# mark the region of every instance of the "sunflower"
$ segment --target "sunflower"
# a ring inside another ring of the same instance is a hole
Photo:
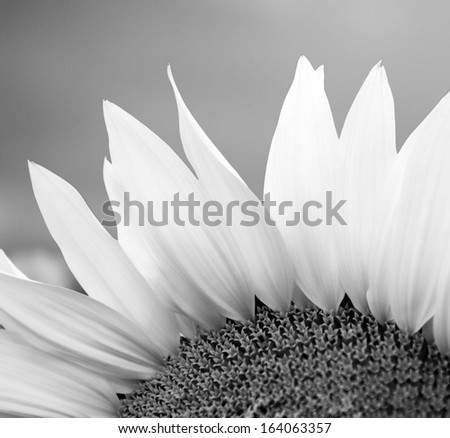
[[[116,240],[98,222],[78,192],[64,180],[37,164],[29,163],[34,194],[50,232],[87,296],[67,289],[30,280],[21,273],[2,252],[0,259],[0,309],[2,361],[0,368],[0,386],[7,388],[0,397],[0,411],[5,415],[32,416],[114,416],[120,407],[117,393],[128,393],[138,381],[152,379],[164,372],[166,360],[182,360],[188,339],[212,333],[212,344],[219,342],[215,334],[233,321],[245,328],[255,319],[255,296],[260,306],[292,321],[291,301],[299,308],[318,306],[321,322],[339,312],[346,293],[361,316],[371,313],[381,322],[394,321],[402,330],[413,333],[422,328],[444,354],[450,350],[450,326],[447,321],[449,272],[450,224],[445,192],[450,174],[450,149],[446,146],[450,98],[444,98],[406,142],[400,153],[396,153],[393,102],[384,67],[377,63],[366,79],[348,114],[341,136],[337,135],[323,83],[323,68],[315,70],[303,56],[283,106],[271,147],[266,174],[265,189],[276,202],[290,201],[294,210],[308,201],[320,209],[334,195],[341,200],[343,222],[308,226],[288,226],[279,210],[270,214],[277,226],[261,220],[249,228],[235,223],[242,219],[242,211],[234,211],[234,226],[194,224],[182,216],[183,227],[171,220],[166,226],[141,226],[139,211],[119,206],[121,216],[128,214],[128,223],[118,223]],[[176,195],[186,200],[192,193],[198,201],[213,200],[220,204],[250,201],[257,204],[256,211],[261,217],[266,213],[257,198],[197,124],[181,98],[169,67],[168,72],[177,101],[181,139],[193,171],[154,133],[113,103],[104,102],[105,122],[108,130],[111,161],[104,159],[104,182],[111,201],[122,199],[124,193],[137,200],[161,205]],[[301,343],[306,341],[293,329],[285,329]],[[221,368],[222,355],[213,363]],[[270,351],[277,350],[277,342],[272,341]]]

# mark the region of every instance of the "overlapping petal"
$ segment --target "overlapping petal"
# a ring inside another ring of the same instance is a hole
[[[450,240],[450,209],[448,205],[450,181],[450,150],[449,146],[450,130],[450,95],[448,93],[410,136],[401,150],[386,191],[380,223],[379,239],[374,242],[369,274],[370,288],[368,297],[371,310],[380,321],[392,317],[400,328],[414,333],[419,329],[437,313],[437,318],[433,327],[439,346],[445,344],[447,339],[445,317],[450,284],[449,256]]]
[[[257,296],[272,308],[279,310],[288,310],[292,299],[293,285],[293,268],[285,246],[278,229],[266,223],[264,219],[264,210],[255,194],[248,187],[234,169],[206,135],[187,108],[174,81],[172,73],[169,66],[168,73],[175,95],[178,108],[180,133],[185,152],[196,174],[203,189],[209,198],[219,202],[226,206],[233,202],[239,201],[240,205],[251,203],[254,212],[258,214],[258,221],[250,221],[240,208],[233,210],[232,218],[234,226],[219,225],[228,235],[224,244],[230,247],[228,251],[236,263],[237,267],[244,270],[242,275],[247,277],[246,281]]]
[[[127,233],[138,233],[141,242],[148,254],[147,259],[151,268],[156,262],[164,278],[160,290],[165,294],[175,311],[185,314],[206,327],[216,327],[222,325],[224,315],[236,319],[252,318],[253,312],[253,298],[250,291],[239,276],[240,271],[233,269],[233,262],[220,244],[222,237],[213,234],[213,230],[190,223],[186,209],[179,209],[177,223],[171,209],[168,224],[160,227],[149,225],[146,221],[142,227],[135,220]],[[170,203],[178,193],[180,200],[186,200],[192,192],[197,200],[204,199],[197,180],[190,170],[168,146],[151,131],[124,111],[112,104],[105,102],[105,118],[109,134],[112,165],[125,190],[129,193],[133,200],[137,200],[146,205],[150,201],[157,213],[161,212],[163,202]],[[129,257],[133,260],[133,255],[129,252]]]
[[[128,391],[137,380],[151,377],[163,365],[163,359],[153,341],[129,320],[114,310],[91,298],[81,294],[61,287],[45,284],[0,273],[0,323],[9,331],[20,334],[28,343],[41,350],[65,357],[73,363],[77,363],[101,375],[107,376],[118,392],[126,385]]]
[[[346,203],[342,211],[346,221],[347,226],[338,226],[338,243],[339,267],[342,284],[345,291],[349,296],[356,308],[365,313],[369,311],[367,302],[369,253],[372,240],[379,238],[374,233],[376,222],[384,219],[378,214],[383,208],[385,186],[396,158],[394,103],[384,67],[379,63],[372,69],[351,106],[340,137],[340,152],[343,161],[339,176],[342,187],[338,194],[341,199],[345,199]]]
[[[18,335],[11,333],[6,330],[0,330],[0,386],[1,390],[0,403],[0,411],[3,415],[29,417],[112,417],[116,415],[118,404],[118,399],[113,388],[105,378],[55,355],[39,351]]]
[[[273,139],[268,160],[265,181],[264,193],[270,193],[271,199],[277,201],[279,207],[282,202],[293,202],[293,208],[272,213],[284,238],[296,269],[296,281],[301,290],[309,299],[322,308],[329,310],[336,310],[345,294],[340,284],[337,254],[335,246],[335,229],[324,222],[316,226],[306,225],[301,222],[296,225],[287,225],[285,221],[294,219],[294,211],[303,214],[303,206],[310,201],[326,206],[326,192],[334,189],[336,185],[336,167],[338,163],[338,140],[330,108],[323,86],[323,71],[315,72],[305,57],[300,57],[293,82],[284,102]],[[294,298],[301,304],[304,299],[300,294]],[[315,222],[318,218],[314,216],[306,219]]]
[[[171,221],[163,227],[139,226],[137,217],[126,231],[119,225],[118,238],[120,243],[142,273],[158,270],[162,279],[160,287],[175,311],[184,314],[202,325],[209,327],[221,324],[223,316],[239,319],[247,319],[253,316],[255,294],[274,307],[286,309],[290,302],[292,286],[290,275],[290,263],[277,230],[270,230],[262,225],[250,229],[238,224],[231,226],[192,225],[184,215],[182,228]],[[198,202],[212,201],[224,204],[230,201],[258,201],[236,173],[210,142],[187,110],[176,91],[180,108],[181,132],[186,151],[191,150],[192,140],[196,142],[194,157],[188,154],[197,174],[197,178],[169,147],[150,130],[115,105],[105,102],[105,118],[109,134],[112,165],[105,166],[105,182],[110,197],[120,195],[119,190],[126,191],[145,204],[149,201],[161,213],[163,201],[170,201],[176,193],[185,201],[192,192]],[[203,173],[198,164],[198,160],[211,163],[213,173]],[[141,246],[136,252],[132,249],[137,245]]]
[[[91,297],[107,305],[137,324],[162,354],[171,353],[178,344],[179,333],[175,317],[160,301],[155,290],[148,284],[125,254],[115,239],[110,236],[98,222],[76,190],[64,180],[40,166],[30,163],[30,171],[34,192],[42,214],[51,234],[60,248],[69,267],[81,285]]]

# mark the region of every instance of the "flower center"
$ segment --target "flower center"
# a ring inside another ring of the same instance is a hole
[[[362,315],[350,307],[343,308],[338,315],[332,315],[315,308],[303,310],[294,307],[286,314],[282,315],[260,306],[255,322],[242,323],[230,322],[221,330],[201,333],[195,340],[184,340],[181,344],[179,356],[170,358],[164,371],[151,380],[141,383],[134,392],[122,400],[120,415],[124,417],[357,417],[391,416],[404,417],[450,416],[450,359],[425,341],[421,333],[410,335],[400,331],[394,324],[379,325],[373,317]]]

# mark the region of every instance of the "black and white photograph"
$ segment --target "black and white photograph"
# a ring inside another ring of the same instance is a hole
[[[6,437],[147,434],[158,436],[303,436],[358,437],[445,435],[450,428],[450,85],[450,2],[443,0],[0,0],[0,418],[0,429]]]

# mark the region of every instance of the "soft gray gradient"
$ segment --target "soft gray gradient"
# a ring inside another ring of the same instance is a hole
[[[326,65],[326,87],[339,131],[354,96],[370,68],[381,58],[387,69],[396,104],[398,146],[450,88],[450,1],[388,0],[365,1],[357,0],[128,0],[0,0],[0,206],[0,246],[12,252],[38,246],[55,249],[34,201],[27,171],[27,159],[36,161],[60,175],[77,187],[98,216],[106,196],[102,183],[102,161],[107,152],[107,138],[102,116],[102,98],[113,101],[141,120],[180,152],[175,102],[166,75],[166,66],[170,61],[176,79],[187,104],[203,128],[254,190],[261,195],[266,158],[281,105],[292,78],[297,59],[303,53],[315,66]]]

